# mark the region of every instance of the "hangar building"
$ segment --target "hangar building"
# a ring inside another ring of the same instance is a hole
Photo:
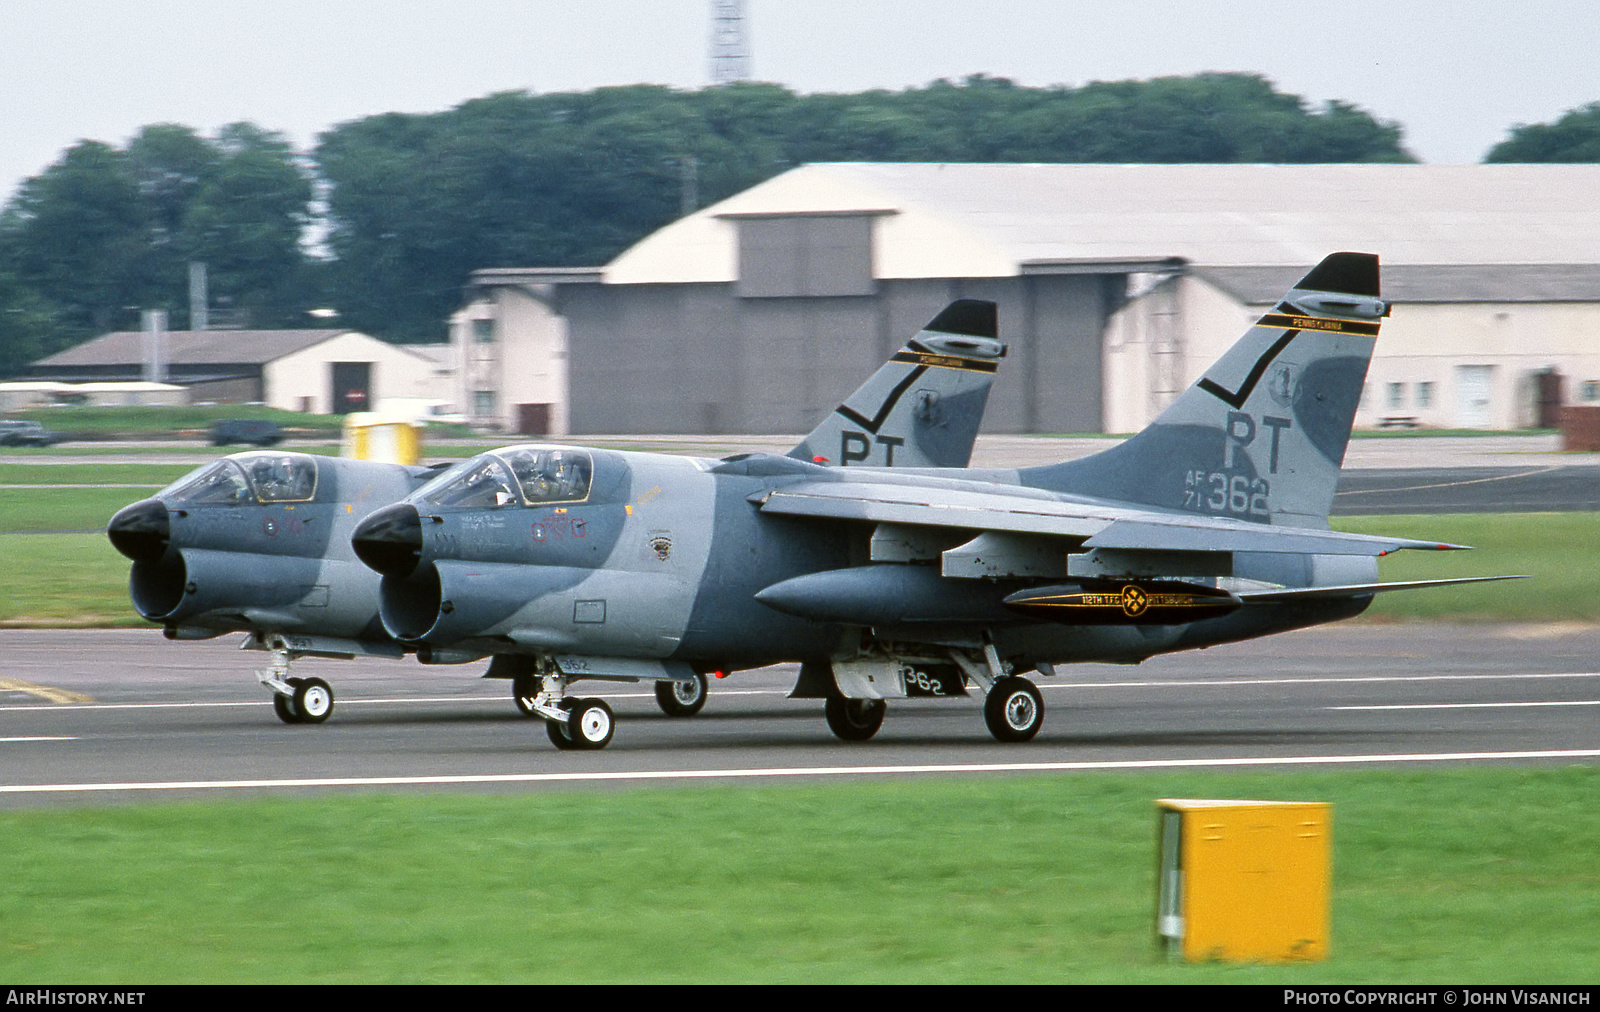
[[[1600,400],[1600,165],[1180,165],[831,163],[802,166],[665,226],[602,267],[586,269],[505,268],[476,272],[451,331],[462,361],[459,401],[476,420],[531,434],[806,432],[909,336],[954,297],[993,299],[1010,350],[990,399],[985,429],[991,432],[1131,431],[1145,424],[1314,263],[1339,249],[1375,252],[1383,257],[1385,296],[1397,304],[1380,338],[1357,425],[1510,428],[1537,423],[1542,402]]]

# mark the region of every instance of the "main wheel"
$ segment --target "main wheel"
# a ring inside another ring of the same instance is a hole
[[[295,712],[292,698],[274,693],[273,698],[273,705],[275,713],[281,721],[287,724],[295,724],[301,722],[299,715]]]
[[[882,700],[863,700],[849,699],[839,696],[829,696],[825,703],[825,714],[829,727],[838,738],[847,741],[864,741],[873,737],[881,726],[886,710],[886,703]]]
[[[610,708],[602,699],[579,699],[573,706],[568,718],[566,730],[574,748],[593,750],[604,748],[611,740],[614,730],[614,718]]]
[[[1008,676],[997,681],[985,699],[984,712],[986,724],[994,738],[1006,742],[1022,742],[1032,739],[1042,727],[1043,707],[1042,698],[1037,688],[1027,679],[1015,676]]]
[[[327,720],[334,708],[334,694],[328,683],[319,678],[310,678],[302,681],[296,688],[293,699],[293,708],[303,723],[321,723]]]
[[[663,712],[670,716],[691,716],[699,712],[705,704],[708,693],[707,678],[702,674],[696,673],[693,681],[685,680],[664,680],[655,682],[655,694],[659,705]]]
[[[519,711],[526,716],[538,716],[533,706],[540,690],[540,680],[531,675],[519,674],[513,678],[513,700]]]

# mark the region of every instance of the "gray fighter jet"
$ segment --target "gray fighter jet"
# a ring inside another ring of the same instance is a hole
[[[1399,549],[1448,549],[1462,546],[1330,531],[1328,515],[1364,377],[1387,304],[1380,299],[1377,256],[1342,252],[1328,256],[1144,431],[1115,448],[1081,460],[1018,470],[835,468],[793,455],[743,454],[716,460],[538,444],[510,446],[465,461],[356,525],[353,549],[381,577],[378,611],[388,634],[423,658],[496,656],[559,748],[602,748],[616,725],[604,700],[569,696],[567,686],[582,679],[692,683],[706,675],[790,661],[801,665],[793,696],[822,699],[829,728],[843,740],[867,740],[879,730],[890,697],[977,695],[991,734],[1004,741],[1028,741],[1040,730],[1044,704],[1028,672],[1051,676],[1057,663],[1080,661],[1124,662],[1314,625],[1360,614],[1379,591],[1459,580],[1380,584],[1376,558]],[[861,434],[863,411],[841,415]]]
[[[276,713],[287,723],[322,722],[333,710],[334,693],[325,679],[292,677],[291,663],[299,657],[403,656],[413,652],[425,663],[458,663],[495,655],[487,676],[517,679],[527,666],[521,657],[492,650],[453,650],[395,640],[378,620],[378,576],[357,560],[350,543],[355,524],[377,508],[397,502],[439,472],[432,469],[271,450],[237,453],[201,467],[153,496],[118,511],[107,527],[116,549],[131,559],[130,596],[138,614],[161,625],[170,640],[205,639],[231,632],[247,632],[244,648],[271,651],[272,661],[258,676],[272,693]],[[896,467],[958,467],[966,465],[1004,346],[996,338],[995,304],[973,300],[954,301],[792,450],[790,456],[843,465],[873,463]],[[669,715],[692,715],[705,703],[706,680],[701,676],[660,681],[657,700]],[[527,714],[534,694],[519,680],[514,699]]]

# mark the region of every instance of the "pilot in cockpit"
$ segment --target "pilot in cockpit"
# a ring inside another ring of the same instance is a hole
[[[311,499],[313,492],[314,472],[313,467],[290,456],[261,457],[251,463],[250,476],[258,497],[263,502],[301,501]]]

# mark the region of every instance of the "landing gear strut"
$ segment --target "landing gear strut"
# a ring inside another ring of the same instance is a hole
[[[273,692],[273,709],[280,720],[286,724],[309,723],[318,724],[324,722],[331,716],[334,706],[334,694],[329,683],[319,678],[302,678],[289,676],[290,666],[295,656],[282,636],[271,636],[267,642],[272,658],[269,669],[257,672],[258,680]]]
[[[516,675],[513,682],[513,699],[524,714],[544,719],[550,743],[563,750],[592,750],[604,748],[611,741],[615,727],[615,716],[607,703],[597,698],[572,698],[565,695],[567,677],[552,669],[552,673],[543,675],[528,673]]]

